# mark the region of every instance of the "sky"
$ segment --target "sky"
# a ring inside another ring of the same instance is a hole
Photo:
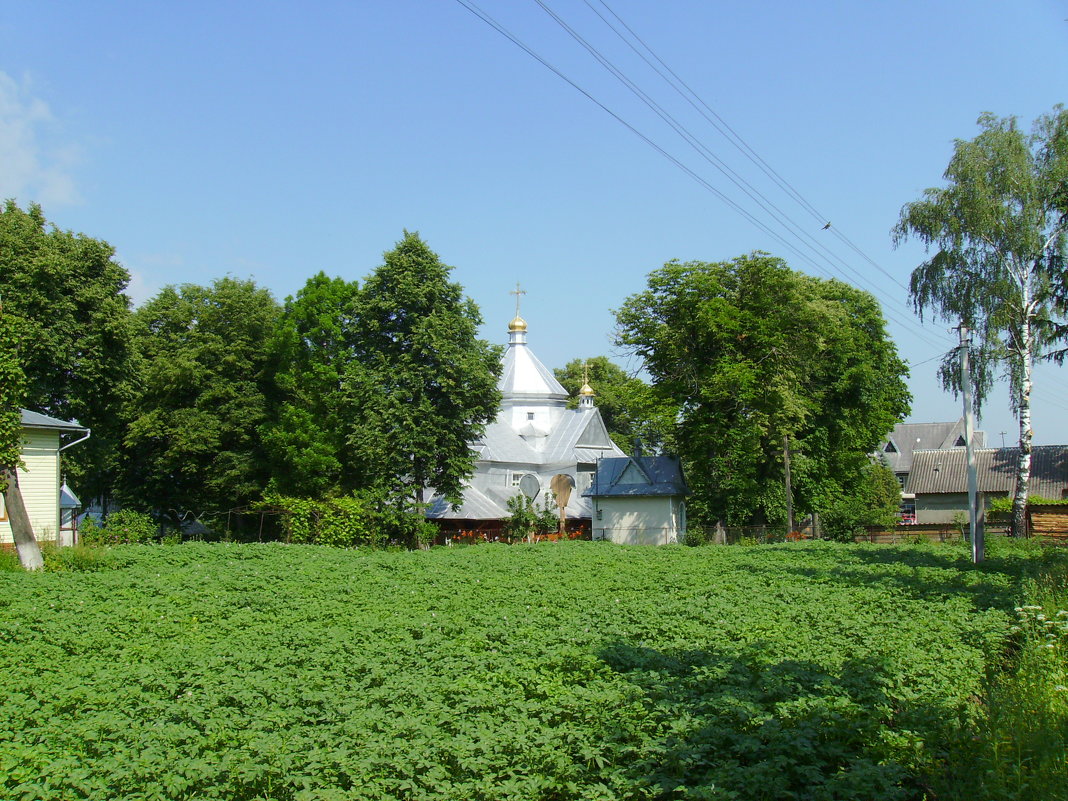
[[[760,249],[782,257],[796,270],[849,281],[879,298],[900,353],[910,364],[914,422],[956,420],[962,404],[938,385],[937,362],[956,342],[950,321],[919,320],[908,305],[908,277],[925,255],[915,241],[894,248],[890,234],[903,206],[940,182],[955,140],[973,138],[981,112],[1018,116],[1024,126],[1068,98],[1068,4],[1067,0],[729,3],[700,0],[361,0],[348,2],[0,2],[0,197],[39,203],[55,225],[110,242],[132,277],[128,294],[140,304],[166,284],[207,283],[227,275],[253,279],[283,300],[318,271],[362,280],[407,230],[420,232],[483,311],[485,338],[504,344],[519,282],[531,347],[550,368],[600,353],[635,371],[641,366],[613,346],[614,309],[645,287],[647,275],[671,259],[720,261]],[[1068,368],[1044,365],[1037,370],[1032,412],[1036,444],[1068,444]],[[980,423],[990,445],[1013,444],[1019,431],[1002,388],[990,396]],[[596,53],[683,130],[683,137],[596,59]],[[538,58],[493,28],[472,9],[495,21]],[[693,95],[676,89],[649,66],[680,79]]]

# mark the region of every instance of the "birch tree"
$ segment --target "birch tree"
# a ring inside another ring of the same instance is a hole
[[[911,273],[910,299],[921,318],[925,313],[969,328],[973,333],[974,406],[978,414],[999,371],[1009,381],[1011,405],[1019,423],[1019,453],[1013,509],[1013,534],[1023,535],[1032,457],[1031,397],[1033,366],[1050,342],[1056,270],[1064,256],[1068,183],[1068,112],[1059,106],[1036,121],[1029,135],[1019,128],[1015,117],[1000,118],[988,113],[978,118],[981,133],[972,140],[956,140],[952,157],[944,174],[945,187],[927,189],[922,199],[905,205],[893,233],[895,245],[911,237],[919,238],[931,256]],[[946,354],[939,374],[945,387],[957,393],[962,389],[955,351]]]

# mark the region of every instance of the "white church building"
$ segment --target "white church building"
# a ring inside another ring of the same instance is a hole
[[[475,472],[463,490],[463,503],[455,509],[442,497],[433,498],[426,516],[439,522],[445,533],[497,533],[502,519],[509,516],[508,500],[521,492],[534,499],[539,509],[548,497],[552,510],[552,487],[571,486],[565,510],[569,531],[588,530],[592,513],[591,498],[582,494],[590,487],[600,459],[625,455],[609,437],[588,382],[580,391],[581,399],[577,408],[567,409],[568,394],[552,373],[538,359],[527,345],[527,323],[517,314],[509,325],[509,342],[498,387],[503,396],[497,419],[487,426],[482,437],[470,445],[478,455]]]

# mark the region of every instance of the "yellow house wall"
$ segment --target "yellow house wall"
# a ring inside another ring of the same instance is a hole
[[[60,485],[59,452],[60,440],[58,431],[31,429],[24,429],[24,444],[22,456],[24,465],[18,472],[19,484],[33,529],[38,541],[56,539],[59,526],[59,491]],[[0,522],[0,543],[13,543],[7,511],[0,507],[0,516],[6,518]]]

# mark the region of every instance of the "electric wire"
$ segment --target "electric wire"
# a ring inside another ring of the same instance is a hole
[[[672,115],[622,72],[618,67],[542,0],[533,1],[611,74],[655,113],[704,159],[718,170],[803,246],[845,278],[845,273],[833,265],[829,259],[834,259],[853,275],[855,280],[870,287],[875,295],[883,295],[883,291],[863,274],[816,239],[765,195],[729,166]],[[884,296],[884,312],[888,318],[926,339],[929,335],[928,331],[914,321],[907,311],[904,319],[890,312],[888,304],[905,305],[892,296],[888,301]],[[809,258],[799,253],[795,247],[790,249],[816,270],[829,277],[827,272]],[[876,264],[875,266],[901,287],[907,289],[903,284]],[[587,6],[612,28],[609,22],[586,2]],[[650,64],[653,69],[663,77],[662,73]],[[612,27],[613,32],[620,36],[619,31]],[[642,58],[649,65],[648,59]]]

